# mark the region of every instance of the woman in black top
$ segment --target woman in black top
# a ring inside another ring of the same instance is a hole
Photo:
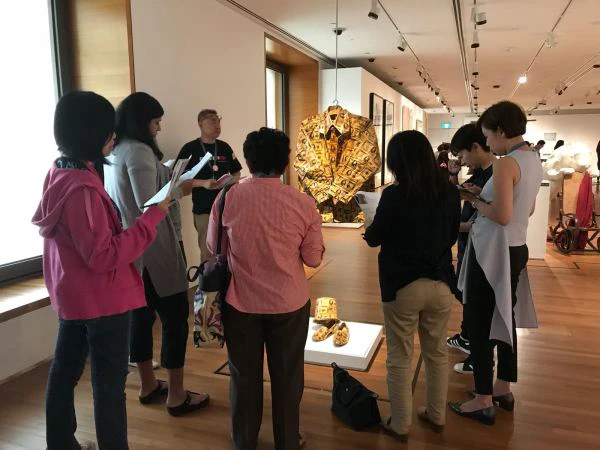
[[[427,407],[420,407],[418,416],[439,428],[445,424],[445,410],[448,380],[447,349],[445,339],[456,280],[452,260],[451,249],[457,239],[460,219],[460,203],[458,191],[442,173],[435,159],[431,145],[425,136],[417,131],[406,131],[392,136],[387,149],[387,163],[394,175],[395,183],[384,190],[372,224],[366,230],[364,237],[370,247],[381,246],[379,257],[379,275],[386,332],[387,350],[388,386],[392,415],[382,423],[383,428],[401,440],[406,440],[412,414],[411,365],[414,332],[418,329],[427,375]]]

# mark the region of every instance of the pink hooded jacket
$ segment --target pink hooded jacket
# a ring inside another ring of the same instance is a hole
[[[43,269],[45,282],[50,295],[51,304],[62,320],[86,320],[123,313],[146,305],[142,280],[133,263],[156,238],[156,226],[166,215],[159,207],[151,207],[127,230],[123,231],[117,212],[103,186],[101,179],[91,165],[87,165],[89,170],[75,168],[61,169],[54,165],[45,179],[42,198],[32,222],[39,227],[44,240]]]

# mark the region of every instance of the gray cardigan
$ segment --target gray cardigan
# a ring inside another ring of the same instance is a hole
[[[124,139],[116,146],[108,159],[112,165],[105,167],[105,183],[106,189],[110,196],[117,205],[121,213],[124,227],[129,228],[142,213],[141,206],[150,198],[168,181],[163,168],[150,147],[138,141],[128,139]],[[147,268],[153,284],[159,296],[164,297],[187,290],[186,267],[179,244],[175,228],[172,219],[168,217],[158,225],[157,237],[153,243],[136,263],[138,269]],[[173,196],[177,197],[181,195],[181,191],[177,189]]]

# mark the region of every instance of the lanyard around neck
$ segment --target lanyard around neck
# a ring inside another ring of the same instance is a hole
[[[528,145],[527,142],[523,141],[523,142],[518,143],[514,145],[509,149],[507,153],[510,153],[526,145]]]
[[[217,142],[215,139],[214,148],[214,153],[212,156],[213,164],[211,170],[212,174],[212,178],[216,180],[216,174],[219,170],[218,163],[217,164],[218,158],[218,149]],[[200,138],[200,143],[205,155],[209,153],[206,148],[202,140],[202,138]]]

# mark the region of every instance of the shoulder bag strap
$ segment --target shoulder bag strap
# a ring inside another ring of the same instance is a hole
[[[223,194],[220,202],[219,211],[218,237],[217,244],[216,252],[216,256],[221,254],[222,233],[223,231],[223,215],[225,204],[225,198],[228,191],[233,185],[233,183],[223,188]]]

